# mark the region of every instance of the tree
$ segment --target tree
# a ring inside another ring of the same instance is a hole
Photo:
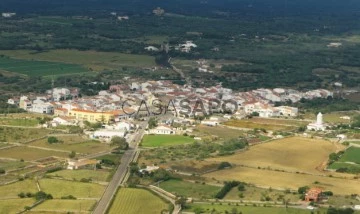
[[[69,158],[75,158],[76,154],[76,152],[75,151],[71,151],[70,155],[69,153]]]
[[[6,170],[5,172],[5,169],[0,168],[0,174],[5,174]]]
[[[149,129],[152,129],[158,126],[158,122],[157,122],[156,118],[153,118],[153,117],[149,119],[148,124]]]
[[[113,136],[115,137],[112,137],[110,146],[111,144],[111,146],[115,146],[122,150],[127,150],[129,148],[129,144],[126,141],[126,139],[118,136]]]
[[[302,186],[304,187],[299,187],[298,189],[298,193],[301,194],[305,194],[309,189],[309,187],[307,186]]]
[[[57,143],[60,141],[56,138],[57,137],[52,136],[48,137],[48,140],[47,140],[49,144]]]

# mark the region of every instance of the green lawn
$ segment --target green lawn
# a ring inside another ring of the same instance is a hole
[[[146,190],[142,189],[126,188],[121,188],[117,193],[108,213],[109,214],[123,214],[121,213],[128,214],[159,214],[163,210],[168,209],[169,205],[161,199],[156,196],[150,192]]]
[[[30,76],[42,76],[59,75],[79,73],[87,72],[88,70],[80,65],[72,64],[60,63],[44,61],[26,60],[9,58],[7,57],[0,57],[0,69],[7,71],[12,72],[18,73]]]
[[[199,183],[195,183],[179,180],[172,179],[164,182],[160,183],[160,187],[167,191],[172,193],[178,195],[195,198],[214,198],[215,194],[219,192],[221,188],[222,187],[208,185]]]
[[[58,171],[51,173],[47,174],[52,176],[55,178],[62,178],[70,180],[74,180],[73,179],[80,181],[83,178],[90,179],[88,178],[92,179],[92,181],[102,182],[106,181],[107,178],[109,174],[109,172],[100,170],[87,170],[83,169],[85,170],[64,170]]]
[[[144,147],[151,147],[170,146],[179,145],[189,143],[193,143],[194,141],[194,139],[189,137],[178,135],[145,135],[142,141],[141,145]]]
[[[25,167],[26,166],[30,164],[28,163],[22,162],[20,161],[0,160],[0,168],[7,170],[18,169]]]
[[[243,214],[310,214],[311,212],[310,210],[302,209],[285,208],[271,207],[255,207],[251,205],[246,206],[242,206],[230,205],[224,203],[223,205],[217,204],[212,205],[208,204],[192,204],[188,206],[189,207],[184,210],[186,211],[190,211],[194,212],[197,211],[201,211],[201,213],[205,213],[210,214],[210,213],[215,214],[233,213],[237,213],[241,212]],[[234,211],[236,210],[237,212]]]
[[[351,147],[347,149],[340,159],[339,162],[353,162],[359,164],[360,164],[360,148],[356,147]]]
[[[72,213],[85,212],[87,213],[91,211],[93,207],[96,202],[96,200],[62,200],[55,199],[51,200],[48,200],[38,206],[37,206],[31,211],[40,212],[48,212],[59,213],[59,212],[63,213],[67,213],[71,212]]]
[[[24,199],[14,199],[0,200],[0,213],[6,214],[17,213],[21,211],[23,211],[25,206],[32,206],[30,205],[34,204],[35,200],[31,198],[28,198]]]
[[[78,198],[100,198],[105,188],[106,187],[98,184],[89,183],[85,183],[73,181],[69,181],[53,179],[43,179],[39,181],[41,189],[45,192],[51,194],[55,198],[60,198],[64,196],[72,195]]]

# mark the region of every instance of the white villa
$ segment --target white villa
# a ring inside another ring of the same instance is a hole
[[[168,135],[175,134],[175,131],[171,127],[163,125],[161,125],[153,129],[149,130],[149,132],[147,133],[152,134],[159,134]]]
[[[323,131],[325,131],[326,127],[326,124],[323,123],[323,116],[321,112],[319,112],[317,116],[317,118],[316,122],[312,123],[310,123],[307,127],[308,130]]]

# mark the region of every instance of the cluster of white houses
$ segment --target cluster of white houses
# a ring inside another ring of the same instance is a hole
[[[222,103],[230,100],[237,105],[237,109],[233,109],[232,114],[225,116],[228,117],[243,118],[256,112],[261,117],[275,117],[279,116],[294,117],[298,116],[298,109],[290,106],[274,106],[275,103],[288,101],[297,102],[301,99],[311,99],[319,97],[326,98],[333,95],[332,92],[323,89],[301,92],[295,90],[278,88],[274,89],[258,89],[246,92],[233,92],[231,89],[225,88],[219,85],[207,88],[195,88],[187,85],[181,86],[168,81],[155,81],[139,82],[135,81],[125,84],[111,85],[107,91],[100,91],[98,95],[78,98],[79,90],[75,88],[55,88],[42,95],[35,94],[18,97],[14,97],[8,100],[9,104],[17,105],[26,111],[54,115],[60,118],[53,122],[63,125],[72,124],[75,121],[87,121],[92,123],[99,122],[106,124],[127,120],[140,112],[140,109],[150,108],[156,100],[162,103],[163,106],[168,106],[171,111],[175,116],[180,118],[196,116],[205,112],[192,111],[185,116],[181,102],[187,100],[191,110],[201,99],[202,109],[216,113],[224,113],[220,107],[214,108],[213,100],[215,99]],[[151,112],[142,111],[145,115]]]

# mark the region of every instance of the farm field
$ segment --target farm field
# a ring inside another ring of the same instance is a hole
[[[193,143],[194,141],[194,139],[189,137],[178,135],[145,135],[141,143],[141,146],[146,147],[151,147],[170,146],[179,145],[189,143]]]
[[[13,147],[8,149],[4,149],[0,150],[0,157],[5,158],[18,159],[18,160],[22,159],[26,161],[31,161],[52,156],[61,157],[68,157],[69,153],[65,152],[61,152],[45,150],[41,149],[31,148],[23,146],[16,146],[18,147]]]
[[[44,212],[63,213],[67,213],[71,212],[78,213],[78,212],[85,213],[91,213],[93,207],[96,202],[95,200],[62,200],[54,199],[52,200],[48,200],[33,209],[32,209],[30,213],[37,212]]]
[[[309,210],[303,209],[286,208],[272,207],[254,207],[251,205],[247,206],[225,205],[216,204],[212,205],[208,204],[192,204],[188,206],[190,207],[185,209],[185,211],[191,211],[200,210],[204,211],[200,213],[204,213],[208,214],[212,213],[216,214],[225,213],[231,213],[233,212],[231,211],[236,209],[237,212],[241,212],[243,214],[297,214],[309,214],[310,212]],[[211,211],[215,210],[215,212]]]
[[[195,198],[206,198],[206,199],[210,198],[214,198],[215,195],[220,191],[221,187],[222,186],[215,186],[198,183],[196,183],[185,181],[172,179],[164,182],[160,183],[160,188],[161,188],[173,194],[183,196]]]
[[[45,61],[41,61],[25,59],[15,59],[7,57],[0,57],[0,69],[11,72],[13,72],[29,76],[41,76],[60,75],[71,74],[82,73],[87,72],[87,69],[79,65],[74,64],[58,63]]]
[[[320,176],[304,174],[290,173],[269,170],[236,166],[230,169],[221,170],[203,175],[205,177],[209,179],[214,180],[213,179],[221,181],[237,180],[252,184],[260,187],[267,188],[271,187],[274,189],[279,189],[284,190],[288,188],[292,190],[296,190],[302,186],[315,186],[320,187],[326,190],[334,191],[334,194],[343,195],[348,195],[360,192],[360,181],[349,178],[345,179],[340,178],[324,176]],[[316,186],[314,182],[317,182]]]
[[[17,198],[18,198],[18,194],[22,192],[29,192],[34,193],[38,191],[36,184],[37,183],[33,180],[27,179],[26,180],[6,185],[4,185],[0,186],[0,193],[1,191],[0,199]]]
[[[93,182],[94,181],[101,182],[105,182],[109,174],[109,172],[101,170],[60,170],[62,171],[57,171],[52,173],[46,174],[57,178],[55,177],[63,178],[69,180],[74,180],[74,179],[78,181],[84,178],[88,179],[91,178]]]
[[[50,133],[51,131],[46,129],[36,128],[25,128],[5,127],[0,127],[0,141],[9,142],[16,142],[23,143],[30,140],[39,138],[44,136]]]
[[[255,117],[248,120],[255,123],[268,124],[277,125],[294,126],[301,126],[308,125],[309,122],[300,120],[292,119],[287,119],[269,118],[263,118]]]
[[[0,117],[0,125],[20,126],[26,126],[33,127],[37,125],[38,125],[38,120],[30,118],[16,118]]]
[[[99,71],[106,69],[115,69],[117,70],[124,66],[135,67],[148,67],[155,66],[155,58],[151,56],[108,52],[85,51],[71,50],[52,50],[47,52],[35,53],[31,51],[25,50],[6,50],[4,51],[0,51],[0,55],[1,54],[19,59],[30,60],[37,60],[53,62],[62,63],[77,64],[78,68],[82,66],[90,70]]]
[[[329,154],[336,151],[337,147],[330,142],[324,140],[298,137],[291,137],[270,141],[270,142],[250,147],[250,149],[244,152],[240,152],[233,155],[208,159],[211,161],[223,162],[224,161],[237,165],[244,165],[246,166],[266,168],[296,172],[306,172],[318,174],[322,174],[316,168],[323,164],[327,159]],[[314,151],[316,151],[316,155],[314,155]],[[311,160],[312,161],[306,161],[304,160]]]
[[[106,187],[98,184],[90,183],[85,183],[81,182],[71,181],[52,179],[41,179],[39,182],[40,186],[42,190],[43,191],[50,194],[55,198],[60,198],[64,196],[72,195],[78,198],[100,198],[105,188]]]
[[[194,133],[202,137],[203,136],[218,136],[219,138],[227,140],[228,139],[236,138],[243,135],[243,132],[239,130],[223,127],[219,126],[215,127],[206,126],[204,125],[200,125],[195,128]]]
[[[345,116],[349,116],[352,120],[353,116],[354,116],[358,114],[358,113],[351,111],[348,111],[344,112],[333,112],[325,114],[323,114],[323,118],[324,122],[331,123],[343,123],[347,124],[351,122],[351,120],[348,120],[340,118],[341,117]],[[306,113],[304,117],[307,119],[314,120],[315,122],[316,118],[316,114],[310,113]]]
[[[360,165],[358,164],[354,164],[339,162],[335,162],[331,164],[328,168],[330,169],[334,169],[336,170],[341,168],[345,169],[346,167],[347,171],[347,172],[352,173],[360,173]]]
[[[234,188],[226,195],[224,199],[229,200],[241,200],[256,201],[260,201],[265,199],[263,198],[267,196],[271,198],[271,201],[278,201],[282,202],[282,195],[285,200],[290,200],[290,202],[297,202],[300,200],[298,194],[286,193],[284,192],[286,191],[273,190],[265,189],[247,185],[246,187],[245,185],[245,191],[239,191],[236,187]],[[242,197],[239,197],[240,193]]]
[[[17,213],[21,211],[23,211],[25,206],[30,206],[34,204],[35,200],[31,198],[28,198],[24,199],[14,199],[0,200],[0,213],[8,214],[13,213]]]
[[[156,214],[161,213],[162,210],[168,210],[169,206],[167,203],[150,192],[146,190],[142,189],[128,188],[120,188],[118,191],[110,208],[108,214],[116,214],[120,213],[133,214],[147,213],[148,214]],[[146,201],[146,203],[143,202]]]
[[[297,127],[294,125],[289,125],[271,124],[263,123],[258,121],[248,120],[230,120],[222,124],[229,126],[230,126],[238,128],[249,129],[253,129],[257,128],[258,129],[262,129],[276,131],[287,131],[295,129]]]
[[[46,148],[62,150],[69,151],[69,152],[74,151],[78,153],[86,154],[102,152],[103,151],[107,151],[111,149],[111,147],[107,144],[102,143],[98,141],[92,140],[87,140],[81,137],[77,136],[69,136],[67,137],[57,137],[58,140],[63,142],[61,143],[56,143],[50,144],[47,142],[47,138],[30,143],[29,145],[34,146]]]
[[[339,161],[340,162],[352,162],[358,164],[360,164],[360,148],[358,147],[349,147],[341,157]]]
[[[0,160],[0,164],[1,168],[6,170],[19,169],[24,167],[30,164],[27,164],[29,163],[19,161],[5,160]]]

